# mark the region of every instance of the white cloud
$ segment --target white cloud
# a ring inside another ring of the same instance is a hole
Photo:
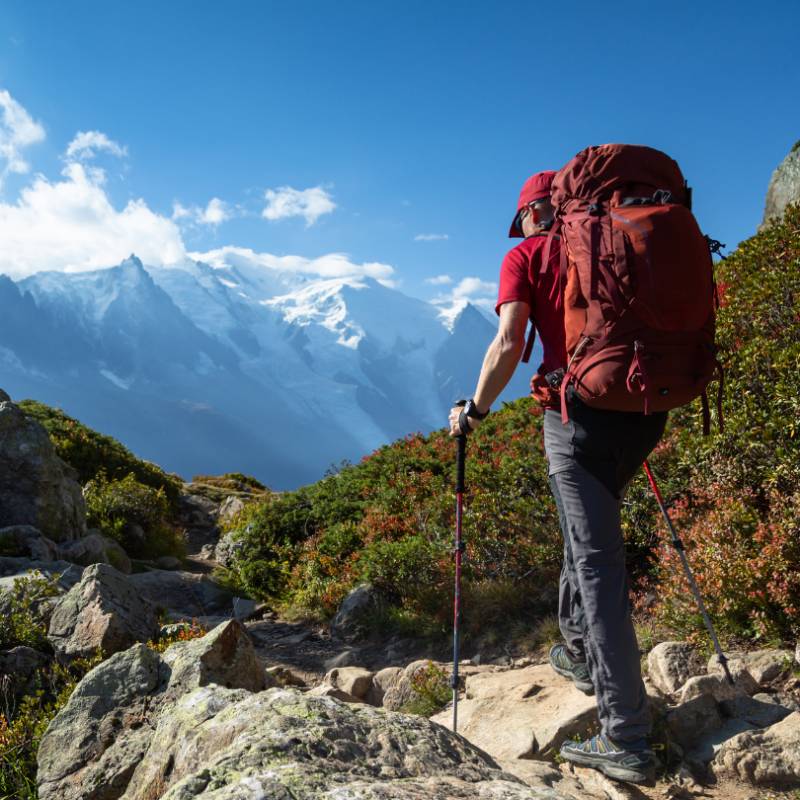
[[[190,258],[208,263],[216,267],[234,263],[239,259],[243,259],[251,263],[255,263],[270,269],[281,270],[325,278],[368,277],[375,279],[393,289],[395,284],[392,278],[394,270],[390,265],[377,262],[358,264],[352,262],[347,254],[337,253],[330,254],[314,259],[309,259],[298,256],[275,256],[268,253],[257,253],[248,248],[227,246],[204,253],[198,252],[188,253]]]
[[[45,139],[45,132],[43,126],[39,123],[34,121],[27,111],[5,90],[0,90],[0,108],[2,108],[2,119],[0,123],[0,162],[5,162],[0,173],[0,186],[3,178],[10,173],[17,173],[22,174],[28,172],[29,164],[23,159],[21,151],[25,147]]]
[[[205,210],[199,212],[197,219],[201,224],[218,225],[232,218],[233,212],[228,204],[215,197],[208,204]]]
[[[193,211],[184,207],[182,204],[177,201],[173,203],[173,210],[172,219],[177,220],[184,219],[193,216]]]
[[[414,237],[414,241],[423,241],[446,240],[450,237],[446,234],[421,234]]]
[[[321,216],[332,212],[336,207],[331,195],[321,185],[316,187],[300,191],[289,186],[281,187],[277,190],[268,190],[265,194],[266,206],[262,212],[262,216],[272,221],[298,216],[304,217],[308,227]]]
[[[447,294],[440,294],[430,302],[440,305],[453,304],[461,308],[468,302],[489,309],[494,309],[498,287],[496,283],[483,281],[475,277],[468,277],[463,279]]]
[[[423,283],[430,285],[443,285],[447,284],[452,283],[452,279],[447,275],[441,275],[439,276],[425,279]]]
[[[29,187],[25,188],[16,204],[0,202],[0,271],[18,279],[42,270],[79,271],[114,266],[133,252],[146,263],[156,265],[173,262],[183,257],[185,252],[179,228],[174,222],[151,211],[143,200],[130,200],[122,211],[116,211],[102,187],[104,176],[103,170],[87,170],[81,163],[71,162],[62,170],[63,180],[49,182],[44,176],[37,176]]]
[[[66,160],[84,160],[92,158],[100,151],[105,151],[117,157],[124,157],[128,155],[127,146],[122,147],[116,142],[110,139],[103,133],[99,131],[91,131],[87,132],[79,132],[68,146],[65,154]]]

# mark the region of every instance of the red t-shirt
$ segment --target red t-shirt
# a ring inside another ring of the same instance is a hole
[[[541,339],[546,340],[563,366],[567,360],[563,297],[559,294],[560,278],[560,239],[553,240],[548,266],[542,267],[548,236],[538,235],[526,239],[506,255],[501,268],[498,300],[495,311],[499,316],[501,304],[514,301],[523,301],[531,307],[530,319],[537,329]],[[548,358],[548,346],[543,343],[545,360],[539,370],[540,374],[556,370],[561,365],[552,363],[552,358]]]

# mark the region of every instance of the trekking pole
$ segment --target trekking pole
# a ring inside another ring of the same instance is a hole
[[[462,523],[463,495],[465,488],[465,466],[467,437],[464,433],[456,437],[457,445],[456,512],[455,568],[454,636],[453,673],[451,679],[451,685],[453,693],[453,733],[457,732],[458,672],[460,601],[461,558],[464,547],[462,540]],[[455,405],[460,406],[465,405],[465,401],[460,401]]]
[[[687,561],[684,550],[684,544],[677,534],[665,506],[656,482],[647,460],[644,460],[644,467],[653,490],[658,504],[670,532],[672,545],[678,553],[700,609],[706,625],[712,639],[719,661],[730,684],[735,683],[728,668],[728,660],[722,651],[698,588]]]

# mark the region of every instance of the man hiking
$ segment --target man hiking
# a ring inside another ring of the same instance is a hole
[[[512,376],[525,348],[528,319],[537,327],[544,350],[544,362],[532,382],[532,394],[544,407],[544,436],[549,475],[564,539],[564,563],[560,580],[559,623],[565,642],[550,649],[550,664],[558,674],[571,679],[581,692],[596,695],[602,732],[584,743],[566,742],[559,753],[565,759],[596,768],[617,779],[639,783],[651,781],[655,775],[655,758],[646,741],[652,727],[641,673],[638,645],[631,617],[621,518],[622,497],[634,476],[662,436],[669,412],[614,411],[587,407],[575,390],[564,393],[565,425],[562,419],[562,400],[551,376],[568,364],[561,269],[561,244],[557,236],[547,237],[556,213],[550,197],[555,171],[534,174],[523,186],[509,236],[525,239],[507,254],[502,264],[496,310],[500,318],[498,334],[486,354],[475,395],[464,408],[452,408],[449,418],[452,437],[477,427]]]

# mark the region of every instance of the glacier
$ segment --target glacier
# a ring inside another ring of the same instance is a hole
[[[79,273],[41,272],[16,282],[0,273],[0,386],[15,399],[30,397],[58,407],[90,426],[119,439],[136,454],[188,479],[195,473],[247,472],[280,491],[317,480],[333,464],[357,459],[397,437],[442,428],[452,401],[473,393],[485,351],[496,331],[496,323],[466,299],[444,307],[416,299],[370,277],[317,277],[265,265],[242,252],[230,252],[212,264],[189,258],[160,267],[145,265],[134,255],[111,268]],[[500,399],[510,400],[527,394],[532,368],[522,364]]]

